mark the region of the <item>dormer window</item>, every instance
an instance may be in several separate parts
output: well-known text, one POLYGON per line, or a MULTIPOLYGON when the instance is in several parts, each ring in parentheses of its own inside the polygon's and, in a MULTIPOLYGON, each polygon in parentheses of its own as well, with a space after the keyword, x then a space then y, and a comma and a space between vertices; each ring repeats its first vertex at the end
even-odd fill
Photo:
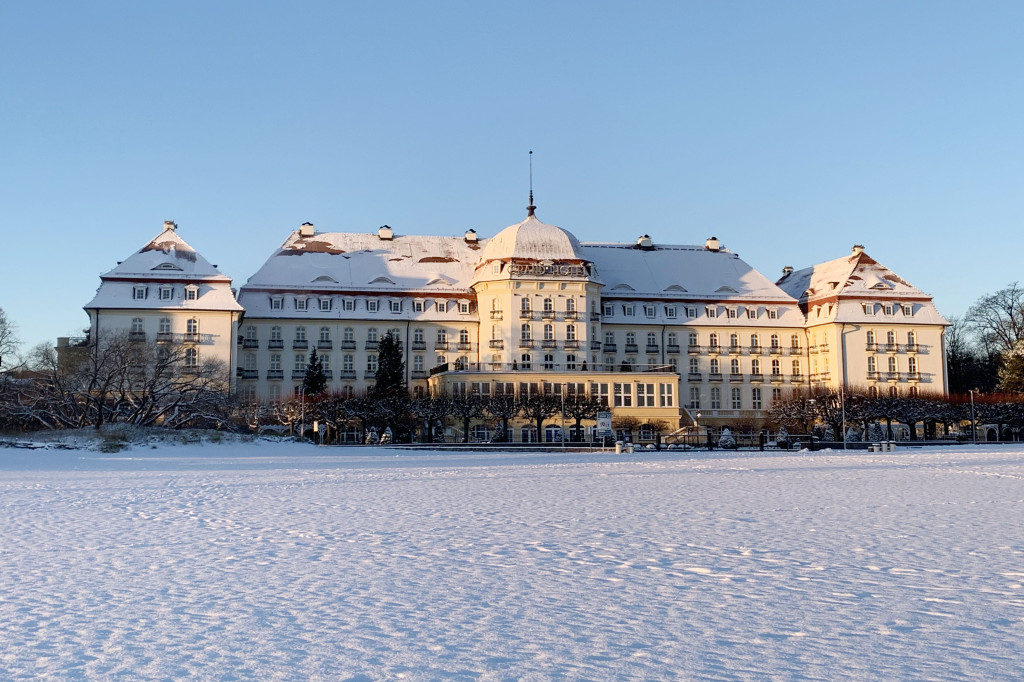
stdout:
POLYGON ((145 300, 147 297, 147 286, 133 286, 133 300, 145 300))
POLYGON ((445 301, 440 299, 435 301, 435 307, 437 311, 443 313, 447 312, 447 305, 445 301))
POLYGON ((319 310, 326 312, 332 310, 331 299, 328 297, 324 297, 319 299, 319 310))
POLYGON ((400 313, 402 310, 402 300, 392 300, 389 302, 390 306, 390 312, 395 313, 400 313))
POLYGON ((173 286, 161 286, 159 289, 159 300, 165 301, 173 299, 173 286))
POLYGON ((746 311, 748 319, 756 319, 757 317, 757 309, 752 307, 746 309, 746 311))
POLYGON ((767 310, 768 319, 769 319, 773 320, 778 319, 778 310, 773 308, 771 308, 767 310))
POLYGON ((665 312, 666 318, 673 319, 677 318, 677 308, 674 306, 665 306, 665 312))
POLYGON ((470 311, 470 305, 468 301, 459 301, 458 305, 460 314, 468 314, 470 311))
POLYGON ((604 308, 603 313, 604 317, 609 317, 613 316, 614 312, 614 306, 611 304, 606 304, 602 307, 604 308))
POLYGON ((894 306, 891 304, 884 304, 883 309, 884 315, 888 316, 892 316, 894 313, 894 306))
POLYGON ((305 311, 307 308, 307 298, 300 298, 298 297, 294 299, 295 309, 299 311, 305 311))
POLYGON ((727 317, 730 319, 738 319, 738 309, 734 308, 727 308, 727 317))
POLYGON ((417 313, 424 312, 425 306, 425 302, 422 300, 414 300, 413 303, 413 311, 417 313))
POLYGON ((868 316, 873 316, 875 312, 875 304, 871 303, 862 304, 864 314, 868 316))
POLYGON ((635 316, 635 304, 624 304, 622 307, 624 316, 635 316))
POLYGON ((379 306, 379 302, 375 299, 368 299, 366 302, 366 306, 367 312, 378 312, 379 306))
POLYGON ((342 299, 342 309, 346 311, 355 311, 355 300, 350 298, 342 299))
POLYGON ((716 317, 717 309, 714 307, 710 306, 706 308, 706 314, 708 318, 714 318, 716 317))
POLYGON ((270 298, 270 306, 271 310, 283 310, 283 298, 280 296, 274 296, 270 298))
POLYGON ((913 316, 914 313, 913 306, 909 304, 905 305, 903 305, 903 314, 906 316, 913 316))
POLYGON ((198 296, 198 286, 193 284, 194 285, 187 285, 185 288, 185 300, 191 301, 193 300, 197 300, 198 296))
POLYGON ((656 308, 654 305, 650 305, 644 304, 644 311, 646 318, 654 318, 656 313, 656 308))

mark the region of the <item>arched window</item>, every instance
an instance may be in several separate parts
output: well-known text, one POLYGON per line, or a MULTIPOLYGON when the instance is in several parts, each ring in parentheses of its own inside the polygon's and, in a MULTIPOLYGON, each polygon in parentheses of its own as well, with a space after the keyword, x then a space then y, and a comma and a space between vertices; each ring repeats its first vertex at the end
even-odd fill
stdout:
POLYGON ((870 346, 875 344, 875 332, 870 330, 866 332, 866 343, 870 346))
POLYGON ((528 341, 532 339, 532 329, 531 324, 525 323, 521 325, 521 339, 524 341, 528 341))
POLYGON ((520 362, 520 369, 525 370, 530 370, 532 366, 532 358, 529 353, 525 353, 521 355, 520 362))
POLYGON ((566 340, 571 341, 576 341, 576 330, 575 325, 569 323, 566 327, 566 340))
POLYGON ((554 339, 553 324, 545 324, 543 328, 544 340, 549 341, 554 339))
POLYGON ((184 357, 184 365, 189 368, 194 368, 198 366, 198 349, 191 347, 186 349, 184 357))
POLYGON ((571 371, 575 371, 577 368, 577 358, 575 354, 570 354, 566 356, 566 366, 567 370, 571 371))
POLYGON ((543 308, 544 312, 549 312, 553 311, 553 302, 551 298, 544 298, 543 301, 543 308))
POLYGON ((135 335, 143 333, 143 322, 142 318, 132 318, 131 327, 131 334, 135 335))
POLYGON ((916 346, 916 332, 912 330, 907 332, 907 341, 908 345, 912 347, 916 346))
POLYGON ((877 371, 876 360, 875 356, 869 356, 867 359, 867 367, 869 374, 873 374, 877 371))
MULTIPOLYGON (((372 327, 367 330, 367 341, 373 343, 378 342, 378 332, 377 328, 372 327)), ((439 330, 439 332, 444 333, 444 330, 439 330)))
POLYGON ((800 376, 801 372, 800 361, 798 360, 792 360, 792 376, 800 376))
POLYGON ((761 374, 760 361, 759 359, 751 359, 751 373, 757 375, 761 374))
POLYGON ((459 344, 469 344, 469 333, 467 329, 461 329, 459 332, 459 344))
POLYGON ((770 338, 770 344, 771 348, 780 348, 779 338, 779 334, 772 334, 770 338))
POLYGON ((759 338, 757 334, 751 334, 750 339, 750 344, 751 350, 757 350, 759 347, 759 338))
POLYGON ((553 354, 544 354, 544 370, 554 370, 554 358, 553 354))
POLYGON ((710 362, 710 372, 713 374, 720 374, 720 363, 717 358, 713 358, 710 362))
POLYGON ((888 359, 888 371, 891 373, 895 373, 898 371, 897 360, 896 356, 890 356, 888 359))
POLYGON ((647 346, 657 346, 657 335, 653 332, 648 332, 647 337, 647 346))
POLYGON ((739 345, 739 337, 737 333, 732 333, 730 336, 730 346, 736 349, 739 345))
POLYGON ((709 339, 709 343, 710 347, 715 348, 719 346, 718 342, 719 338, 717 333, 711 333, 709 339))
POLYGON ((331 332, 329 327, 320 327, 320 341, 327 342, 331 340, 331 332))
POLYGON ((907 369, 910 374, 917 374, 917 361, 916 357, 909 357, 907 360, 907 369))
POLYGON ((895 345, 896 341, 895 331, 891 330, 887 332, 887 344, 891 345, 895 345))
POLYGON ((796 349, 800 349, 800 340, 799 336, 795 334, 791 336, 791 348, 796 349))
POLYGON ((730 370, 732 374, 736 375, 740 374, 740 361, 734 358, 730 362, 730 370))

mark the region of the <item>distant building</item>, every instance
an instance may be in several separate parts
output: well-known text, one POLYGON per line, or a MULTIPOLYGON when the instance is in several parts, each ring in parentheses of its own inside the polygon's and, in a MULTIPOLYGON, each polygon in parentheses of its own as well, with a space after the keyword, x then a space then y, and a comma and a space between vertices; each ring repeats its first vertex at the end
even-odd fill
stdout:
MULTIPOLYGON (((234 367, 238 393, 251 400, 276 401, 298 395, 313 348, 323 360, 331 391, 355 396, 374 384, 378 339, 390 332, 402 341, 408 383, 414 395, 476 393, 483 395, 545 393, 557 396, 584 393, 604 400, 616 417, 631 417, 647 430, 672 431, 685 426, 760 425, 773 401, 805 389, 857 389, 890 396, 946 391, 943 334, 948 323, 939 315, 930 297, 866 255, 858 245, 852 255, 798 271, 790 269, 774 284, 713 238, 694 246, 661 244, 645 234, 628 243, 581 243, 570 231, 540 222, 531 204, 526 219, 484 239, 471 230, 460 237, 401 235, 386 225, 371 233, 319 232, 308 222, 291 234, 233 298, 229 280, 179 238, 172 222, 147 246, 104 276, 97 297, 87 305, 93 332, 117 328, 145 338, 195 344, 197 352, 214 354, 234 367)), ((514 440, 550 439, 520 419, 514 440)), ((473 436, 492 437, 482 423, 473 436)))

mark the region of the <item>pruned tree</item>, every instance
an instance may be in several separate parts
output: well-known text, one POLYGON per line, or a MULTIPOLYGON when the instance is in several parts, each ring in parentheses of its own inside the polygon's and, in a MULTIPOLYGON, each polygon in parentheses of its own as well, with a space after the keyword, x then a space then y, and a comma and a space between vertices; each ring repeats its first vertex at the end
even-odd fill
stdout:
POLYGON ((461 420, 463 435, 463 443, 469 443, 470 424, 473 419, 477 419, 483 416, 485 404, 480 395, 471 393, 461 393, 450 396, 451 408, 451 414, 461 420))
POLYGON ((425 442, 435 442, 439 431, 443 434, 444 421, 452 414, 452 407, 450 399, 446 396, 426 396, 412 400, 409 407, 410 413, 416 421, 421 432, 420 441, 425 442))
POLYGON ((498 421, 500 433, 494 440, 504 443, 508 437, 509 429, 509 422, 521 412, 521 406, 513 394, 504 393, 491 396, 484 401, 484 413, 494 419, 498 421))
POLYGON ((520 399, 522 415, 535 424, 537 431, 538 440, 543 440, 543 422, 547 419, 558 413, 561 405, 560 399, 551 394, 539 393, 534 393, 520 399))
POLYGON ((565 416, 574 422, 573 430, 579 439, 582 439, 582 424, 583 420, 595 420, 598 412, 604 409, 603 403, 597 398, 587 394, 574 393, 565 397, 564 404, 565 416))

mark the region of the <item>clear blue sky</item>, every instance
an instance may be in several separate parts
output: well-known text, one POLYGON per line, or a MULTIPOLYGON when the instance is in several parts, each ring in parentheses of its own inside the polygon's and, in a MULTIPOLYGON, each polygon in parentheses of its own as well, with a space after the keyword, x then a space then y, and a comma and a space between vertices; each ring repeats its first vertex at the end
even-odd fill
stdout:
POLYGON ((1024 3, 1018 2, 408 2, 101 2, 4 2, 0 12, 0 219, 5 254, 0 261, 0 305, 17 324, 25 347, 81 331, 99 276, 158 233, 165 218, 178 221, 180 234, 241 285, 297 225, 307 220, 328 231, 370 231, 387 222, 399 233, 459 234, 472 227, 485 237, 525 217, 528 149, 534 150, 534 184, 540 219, 567 228, 583 240, 632 240, 643 232, 664 243, 699 243, 712 234, 773 280, 785 265, 800 267, 845 255, 854 243, 934 297, 944 315, 961 315, 975 299, 1020 278, 1024 239, 1024 3))

